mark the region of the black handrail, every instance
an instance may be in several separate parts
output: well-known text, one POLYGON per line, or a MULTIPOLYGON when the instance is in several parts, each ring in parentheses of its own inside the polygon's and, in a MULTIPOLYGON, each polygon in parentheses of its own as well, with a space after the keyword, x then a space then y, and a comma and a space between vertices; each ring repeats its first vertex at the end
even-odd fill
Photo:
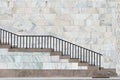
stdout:
POLYGON ((61 39, 60 38, 49 35, 19 35, 8 31, 0 28, 0 44, 10 44, 11 46, 11 48, 51 48, 55 50, 53 51, 56 51, 61 52, 63 56, 68 56, 69 54, 70 58, 79 59, 81 63, 82 62, 86 62, 90 64, 91 65, 100 67, 98 68, 101 69, 101 60, 102 54, 99 53, 94 51, 80 46, 65 40, 61 39))

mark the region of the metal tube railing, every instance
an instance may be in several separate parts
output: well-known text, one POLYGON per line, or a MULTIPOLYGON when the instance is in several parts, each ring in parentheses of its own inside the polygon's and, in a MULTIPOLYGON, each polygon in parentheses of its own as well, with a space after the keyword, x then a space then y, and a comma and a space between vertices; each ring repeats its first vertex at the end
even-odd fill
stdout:
POLYGON ((47 35, 18 35, 16 34, 3 29, 0 29, 0 44, 7 44, 11 45, 11 48, 17 47, 18 48, 42 48, 40 49, 45 48, 51 48, 55 50, 56 51, 62 52, 63 57, 64 56, 68 55, 72 58, 74 58, 78 59, 82 62, 86 62, 90 64, 91 65, 98 66, 100 70, 101 68, 101 60, 102 54, 99 53, 83 47, 77 45, 67 41, 53 36, 47 35))

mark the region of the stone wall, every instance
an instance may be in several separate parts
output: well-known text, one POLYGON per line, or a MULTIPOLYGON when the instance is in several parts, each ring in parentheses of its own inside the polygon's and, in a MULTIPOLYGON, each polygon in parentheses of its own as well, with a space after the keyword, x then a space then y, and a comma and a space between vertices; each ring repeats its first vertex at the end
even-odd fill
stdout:
POLYGON ((120 73, 120 53, 119 55, 120 49, 120 45, 119 47, 120 39, 120 27, 119 29, 120 23, 120 13, 120 0, 0 0, 0 27, 16 33, 21 34, 48 34, 56 36, 60 38, 65 39, 72 42, 82 46, 96 51, 99 52, 104 55, 103 60, 104 58, 104 62, 103 66, 107 68, 116 68, 119 75, 120 73))

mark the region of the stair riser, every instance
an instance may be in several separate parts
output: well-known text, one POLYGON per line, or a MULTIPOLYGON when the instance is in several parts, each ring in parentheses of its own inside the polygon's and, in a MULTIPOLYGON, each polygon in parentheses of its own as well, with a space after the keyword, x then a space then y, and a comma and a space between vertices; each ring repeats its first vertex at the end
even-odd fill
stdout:
POLYGON ((87 66, 78 66, 78 64, 76 63, 0 63, 0 69, 75 69, 84 70, 88 70, 87 66))

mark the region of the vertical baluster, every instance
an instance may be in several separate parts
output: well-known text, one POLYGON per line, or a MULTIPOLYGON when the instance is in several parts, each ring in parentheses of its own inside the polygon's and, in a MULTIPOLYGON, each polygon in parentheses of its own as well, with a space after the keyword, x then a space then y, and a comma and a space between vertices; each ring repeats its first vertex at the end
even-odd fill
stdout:
POLYGON ((11 35, 11 49, 13 44, 12 43, 12 32, 11 35))
POLYGON ((82 63, 83 54, 82 56, 83 53, 82 52, 82 47, 80 47, 80 53, 81 53, 80 57, 82 59, 80 59, 82 63))
POLYGON ((62 42, 62 48, 61 52, 62 50, 62 56, 64 52, 63 51, 63 39, 62 42))
POLYGON ((74 45, 75 49, 75 57, 73 58, 77 58, 76 51, 76 45, 74 45))
POLYGON ((43 39, 44 43, 44 48, 46 48, 46 36, 44 36, 44 41, 43 39))
POLYGON ((49 36, 45 37, 47 38, 47 48, 49 48, 49 36))
POLYGON ((91 50, 91 65, 93 65, 93 52, 91 50))
POLYGON ((6 39, 5 37, 6 41, 6 44, 8 44, 7 39, 7 31, 5 31, 6 33, 6 39))
POLYGON ((88 56, 89 54, 88 59, 89 64, 90 62, 90 50, 88 50, 88 56))
POLYGON ((86 57, 87 59, 86 54, 86 49, 84 47, 84 62, 86 62, 86 57))
POLYGON ((15 38, 15 33, 14 36, 14 46, 15 48, 15 43, 16 39, 15 38))
POLYGON ((9 36, 10 34, 8 31, 8 44, 10 44, 9 40, 10 40, 9 36))
POLYGON ((43 35, 43 37, 43 49, 44 47, 44 42, 45 40, 43 35))
POLYGON ((56 40, 56 52, 58 47, 57 46, 57 37, 56 40))
POLYGON ((38 48, 38 44, 39 46, 38 41, 38 36, 36 36, 36 41, 37 45, 36 43, 36 48, 38 48))
POLYGON ((96 65, 98 66, 99 65, 98 62, 98 54, 96 54, 96 65))
POLYGON ((78 60, 79 58, 79 45, 78 47, 78 60))
POLYGON ((45 39, 46 43, 45 41, 46 45, 45 45, 47 49, 47 36, 45 37, 46 41, 45 39))
POLYGON ((20 49, 21 47, 21 43, 22 45, 21 40, 21 35, 20 38, 20 49))
POLYGON ((83 63, 85 60, 84 61, 85 56, 85 49, 83 47, 83 63))
POLYGON ((71 57, 71 42, 70 44, 70 59, 71 57))
POLYGON ((33 35, 33 42, 32 40, 33 48, 35 48, 35 43, 34 45, 35 40, 34 42, 35 39, 33 35))
POLYGON ((60 38, 59 40, 59 52, 60 50, 60 38))
POLYGON ((17 36, 17 47, 19 48, 18 42, 18 38, 19 36, 17 34, 16 38, 17 36))
POLYGON ((52 48, 51 41, 51 35, 50 38, 50 48, 52 48))
POLYGON ((4 39, 4 29, 3 32, 3 44, 5 44, 4 39))
POLYGON ((0 29, 0 44, 2 44, 1 40, 2 36, 1 38, 2 33, 2 29, 0 29))
POLYGON ((95 51, 94 54, 94 65, 95 67, 95 63, 96 59, 95 61, 96 56, 95 58, 95 51))
POLYGON ((38 44, 37 43, 37 36, 35 36, 35 47, 36 49, 38 44))
POLYGON ((68 42, 66 42, 67 46, 67 55, 69 55, 68 52, 69 49, 68 48, 69 44, 68 46, 68 42))
POLYGON ((22 36, 23 38, 23 49, 24 47, 24 36, 22 36))
POLYGON ((74 45, 72 45, 72 58, 74 58, 74 45))
POLYGON ((66 54, 66 40, 64 43, 65 46, 64 51, 65 56, 66 54))
POLYGON ((42 41, 42 36, 40 36, 40 48, 42 48, 42 44, 41 39, 42 41))
POLYGON ((101 71, 101 55, 99 53, 99 68, 101 71))
POLYGON ((53 39, 53 49, 55 49, 54 46, 54 36, 53 39))
POLYGON ((33 41, 34 39, 33 44, 34 42, 34 48, 36 48, 36 43, 35 39, 36 41, 36 36, 34 36, 33 41))
POLYGON ((28 40, 26 35, 26 48, 29 48, 27 47, 28 45, 27 46, 28 41, 27 43, 28 40))
POLYGON ((29 36, 29 48, 31 48, 31 36, 29 36))
POLYGON ((87 54, 88 50, 86 48, 86 62, 88 62, 88 58, 87 60, 88 56, 88 52, 87 54))
POLYGON ((40 48, 40 36, 38 36, 38 48, 40 48))
POLYGON ((41 36, 41 48, 43 48, 43 36, 41 36))

